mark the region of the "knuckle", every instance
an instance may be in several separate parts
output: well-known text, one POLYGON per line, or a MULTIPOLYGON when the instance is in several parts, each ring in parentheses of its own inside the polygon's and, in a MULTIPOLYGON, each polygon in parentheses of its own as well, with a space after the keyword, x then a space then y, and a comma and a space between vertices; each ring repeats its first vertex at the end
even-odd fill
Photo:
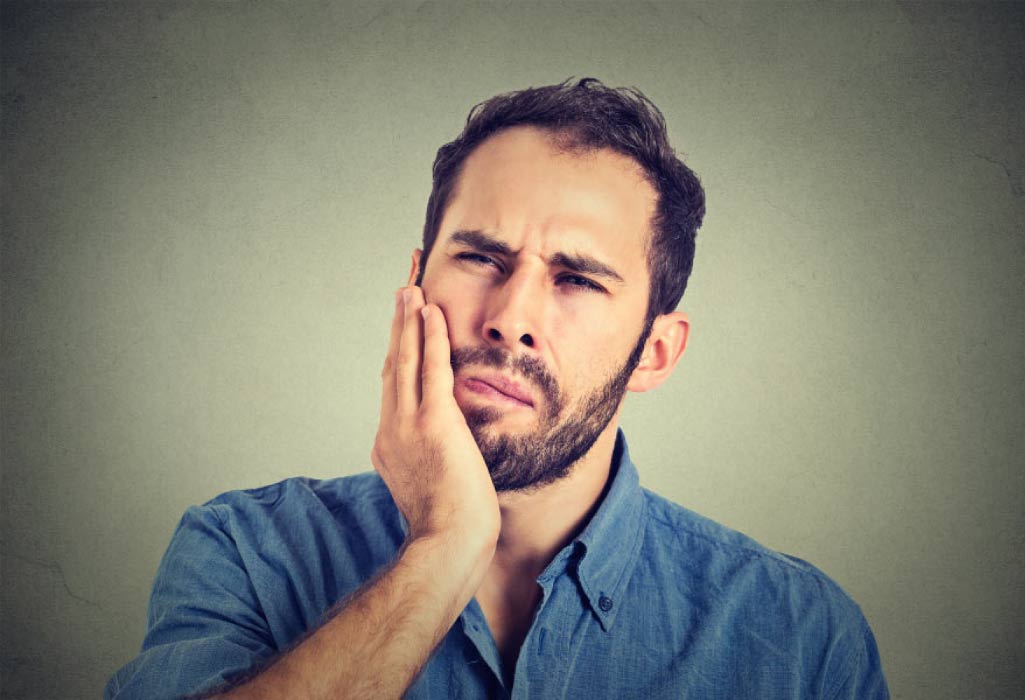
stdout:
POLYGON ((439 418, 436 412, 425 410, 421 410, 416 415, 414 422, 414 428, 417 434, 424 436, 424 443, 423 447, 427 447, 429 441, 426 437, 437 433, 439 429, 439 418))

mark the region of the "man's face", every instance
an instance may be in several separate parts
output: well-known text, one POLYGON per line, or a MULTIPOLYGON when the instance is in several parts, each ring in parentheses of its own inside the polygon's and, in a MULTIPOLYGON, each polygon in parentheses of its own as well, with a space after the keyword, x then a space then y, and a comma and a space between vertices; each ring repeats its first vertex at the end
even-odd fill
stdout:
POLYGON ((481 449, 499 491, 547 484, 565 475, 574 462, 586 453, 616 414, 632 370, 627 361, 642 340, 649 285, 645 246, 657 197, 634 161, 607 149, 582 153, 557 150, 547 132, 519 126, 490 137, 468 157, 444 216, 421 282, 427 300, 442 307, 448 323, 455 377, 455 396, 481 449))

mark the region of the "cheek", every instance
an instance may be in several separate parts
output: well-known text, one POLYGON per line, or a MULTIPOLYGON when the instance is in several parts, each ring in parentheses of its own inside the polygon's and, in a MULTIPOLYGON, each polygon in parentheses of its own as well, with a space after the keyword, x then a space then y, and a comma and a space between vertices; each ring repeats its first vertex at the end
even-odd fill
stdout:
POLYGON ((640 329, 635 330, 626 324, 617 325, 615 321, 607 318, 595 332, 591 333, 579 346, 579 355, 573 358, 571 366, 576 368, 577 385, 580 389, 589 391, 605 384, 621 371, 635 346, 640 329))
POLYGON ((606 307, 583 300, 556 298, 550 306, 550 312, 545 319, 547 335, 561 365, 570 373, 575 369, 581 373, 595 366, 595 362, 611 351, 622 339, 622 332, 606 307))
POLYGON ((425 288, 425 298, 431 303, 437 304, 442 311, 447 325, 450 342, 453 348, 475 344, 479 335, 476 331, 480 324, 481 311, 473 299, 464 294, 445 293, 452 290, 441 289, 433 291, 425 288))

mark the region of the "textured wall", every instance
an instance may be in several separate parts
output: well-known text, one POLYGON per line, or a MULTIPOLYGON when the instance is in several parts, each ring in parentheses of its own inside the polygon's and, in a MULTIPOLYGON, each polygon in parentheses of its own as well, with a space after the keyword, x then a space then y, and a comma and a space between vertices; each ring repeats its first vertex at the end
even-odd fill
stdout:
POLYGON ((543 5, 178 3, 3 3, 3 502, 2 695, 9 699, 97 697, 106 678, 138 650, 152 575, 182 509, 231 488, 263 484, 296 474, 325 477, 365 470, 376 422, 379 372, 394 288, 403 283, 422 220, 433 150, 455 134, 470 105, 498 91, 586 75, 643 89, 665 111, 675 141, 707 185, 709 211, 685 308, 695 324, 691 345, 675 378, 655 394, 631 397, 624 421, 644 482, 673 499, 822 567, 859 601, 876 632, 895 698, 939 699, 1025 697, 1025 440, 1023 436, 1025 269, 1025 5, 548 4, 543 5))

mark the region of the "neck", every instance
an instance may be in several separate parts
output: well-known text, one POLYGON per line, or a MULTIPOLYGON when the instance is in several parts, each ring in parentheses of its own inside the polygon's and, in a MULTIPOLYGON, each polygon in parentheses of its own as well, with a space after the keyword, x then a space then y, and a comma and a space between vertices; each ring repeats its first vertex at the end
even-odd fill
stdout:
POLYGON ((533 491, 500 493, 499 498, 502 524, 492 568, 497 568, 506 575, 525 576, 532 582, 563 547, 567 545, 584 528, 599 505, 608 484, 617 431, 618 420, 614 418, 600 435, 588 453, 577 462, 567 476, 560 480, 533 491))

